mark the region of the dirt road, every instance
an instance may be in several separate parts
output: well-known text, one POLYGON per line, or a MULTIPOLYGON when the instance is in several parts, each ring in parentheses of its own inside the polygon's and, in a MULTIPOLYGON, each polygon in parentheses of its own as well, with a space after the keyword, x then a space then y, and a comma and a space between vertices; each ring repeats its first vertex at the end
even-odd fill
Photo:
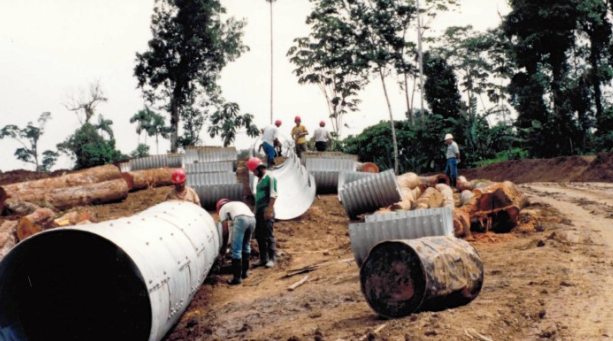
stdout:
POLYGON ((613 337, 613 310, 611 306, 613 302, 613 269, 609 266, 599 270, 594 264, 609 264, 613 258, 613 203, 613 184, 586 183, 550 184, 532 184, 522 186, 534 197, 533 201, 540 201, 555 207, 563 213, 571 222, 575 228, 568 232, 565 237, 571 244, 583 244, 594 246, 580 251, 592 258, 586 268, 580 265, 569 267, 569 281, 577 284, 575 288, 568 290, 566 300, 561 302, 556 301, 550 302, 548 311, 552 320, 557 321, 562 321, 568 325, 568 332, 564 333, 568 340, 600 340, 613 337))

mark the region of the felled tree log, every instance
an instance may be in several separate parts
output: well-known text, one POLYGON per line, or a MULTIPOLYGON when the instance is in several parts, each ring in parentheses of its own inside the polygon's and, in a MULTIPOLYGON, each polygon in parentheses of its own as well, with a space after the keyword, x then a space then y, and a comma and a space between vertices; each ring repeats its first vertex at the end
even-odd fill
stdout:
POLYGON ((32 235, 36 234, 53 225, 53 220, 55 216, 55 212, 53 210, 46 208, 41 208, 26 216, 19 219, 16 229, 17 236, 19 241, 22 241, 32 235))
POLYGON ((75 225, 79 225, 84 222, 89 223, 94 220, 92 216, 88 211, 83 210, 81 211, 76 211, 70 212, 54 220, 54 225, 58 227, 62 227, 75 225))
POLYGON ((436 187, 437 184, 443 184, 450 185, 450 180, 448 176, 444 174, 439 174, 435 175, 426 177, 423 176, 419 177, 420 181, 421 186, 432 187, 436 187))
POLYGON ((443 197, 442 193, 435 188, 429 186, 425 191, 417 200, 415 205, 416 209, 420 209, 437 208, 442 206, 443 202, 443 197))
POLYGON ((435 187, 437 184, 442 183, 449 185, 450 183, 449 178, 443 174, 439 174, 431 176, 418 176, 417 174, 409 172, 401 175, 397 176, 397 180, 400 188, 414 189, 419 187, 423 193, 427 187, 435 187))
POLYGON ((453 195, 453 191, 450 186, 449 186, 445 184, 438 184, 437 186, 436 184, 436 189, 442 194, 443 198, 443 202, 442 207, 449 207, 452 209, 456 208, 455 207, 455 203, 453 195))
POLYGON ((397 176, 397 178, 398 184, 400 188, 413 189, 419 186, 421 183, 420 179, 418 175, 414 173, 407 173, 397 176))
POLYGON ((11 200, 30 202, 36 203, 41 201, 36 199, 57 190, 67 188, 84 186, 113 180, 117 179, 121 179, 121 173, 118 167, 111 165, 96 167, 65 175, 59 177, 36 180, 2 186, 11 200))
POLYGON ((23 216, 30 214, 40 208, 39 206, 31 203, 22 201, 8 200, 5 204, 6 210, 12 214, 16 215, 23 216))
POLYGON ((18 240, 16 233, 17 221, 4 221, 0 226, 0 260, 15 246, 18 240))
POLYGON ((478 296, 483 285, 484 275, 483 265, 478 253, 468 242, 451 237, 426 237, 412 240, 398 240, 382 242, 373 247, 360 270, 361 289, 369 306, 380 315, 391 318, 404 317, 417 311, 438 310, 455 307, 468 303, 478 296))
POLYGON ((461 193, 461 202, 462 206, 453 210, 453 215, 454 235, 457 237, 463 237, 472 238, 471 228, 472 216, 477 210, 478 204, 477 198, 473 192, 466 190, 461 193))
POLYGON ((404 188, 400 188, 400 190, 402 201, 401 201, 390 206, 391 211, 400 210, 412 210, 417 200, 421 194, 421 188, 417 187, 413 189, 404 188))
POLYGON ((136 190, 150 188, 154 187, 167 186, 172 185, 172 174, 175 168, 160 168, 156 169, 153 169, 134 171, 127 173, 131 178, 132 184, 129 190, 136 190))
POLYGON ((5 190, 1 187, 0 188, 0 214, 1 216, 4 209, 5 203, 5 202, 8 197, 8 195, 5 190))
POLYGON ((66 210, 77 206, 81 206, 91 204, 98 204, 118 201, 125 199, 128 195, 128 186, 122 178, 114 180, 67 188, 60 188, 47 191, 36 197, 29 198, 31 203, 42 205, 50 205, 59 210, 66 210))

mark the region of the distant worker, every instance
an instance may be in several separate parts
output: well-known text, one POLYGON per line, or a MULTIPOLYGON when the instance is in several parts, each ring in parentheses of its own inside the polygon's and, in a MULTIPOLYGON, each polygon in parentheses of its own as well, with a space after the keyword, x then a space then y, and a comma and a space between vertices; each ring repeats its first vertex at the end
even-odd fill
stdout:
POLYGON ((251 251, 250 246, 250 242, 256 226, 256 221, 254 215, 246 204, 236 201, 231 201, 228 199, 220 199, 216 206, 217 213, 222 224, 224 231, 230 231, 230 247, 232 259, 232 270, 233 278, 226 281, 231 285, 236 285, 242 283, 242 279, 249 277, 249 270, 251 251), (231 223, 231 227, 227 226, 231 223))
POLYGON ((263 129, 262 134, 263 145, 264 151, 266 155, 268 168, 272 168, 274 165, 274 160, 276 155, 275 148, 276 145, 280 145, 278 138, 279 134, 278 129, 282 124, 281 120, 277 120, 274 125, 270 125, 263 129))
POLYGON ((277 181, 266 169, 259 158, 250 158, 247 163, 247 168, 259 178, 256 189, 255 200, 255 209, 256 225, 255 234, 260 255, 259 261, 253 264, 256 266, 264 266, 271 269, 275 264, 275 259, 276 245, 273 233, 274 220, 275 216, 274 211, 274 207, 277 196, 277 181))
POLYGON ((320 152, 325 152, 329 147, 331 152, 333 149, 333 140, 331 135, 329 131, 325 127, 326 122, 322 121, 320 123, 320 127, 315 130, 313 136, 312 140, 315 144, 315 149, 320 152))
POLYGON ((295 142, 296 148, 296 153, 299 158, 302 158, 302 153, 307 151, 307 142, 306 136, 309 134, 306 128, 301 124, 301 120, 300 116, 296 116, 295 119, 296 126, 292 129, 291 136, 295 142))
POLYGON ((174 189, 166 195, 165 201, 173 200, 186 201, 191 202, 197 205, 201 206, 199 197, 195 191, 191 188, 186 186, 186 177, 185 172, 181 169, 177 169, 172 173, 171 180, 174 185, 174 189))
POLYGON ((445 172, 445 174, 449 177, 451 186, 455 188, 457 184, 457 176, 458 178, 457 169, 457 165, 460 161, 460 152, 457 143, 453 141, 453 134, 445 134, 445 141, 447 144, 447 150, 446 154, 447 162, 445 172))

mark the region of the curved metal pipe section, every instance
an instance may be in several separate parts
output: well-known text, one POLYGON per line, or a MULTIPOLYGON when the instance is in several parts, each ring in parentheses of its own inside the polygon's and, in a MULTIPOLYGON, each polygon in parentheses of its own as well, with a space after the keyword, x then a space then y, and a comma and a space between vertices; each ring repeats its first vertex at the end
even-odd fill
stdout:
MULTIPOLYGON (((305 168, 301 165, 299 160, 296 156, 292 155, 280 166, 276 167, 269 171, 277 180, 278 197, 275 204, 275 209, 276 219, 283 220, 289 220, 294 219, 302 215, 310 208, 314 201, 316 193, 315 178, 307 172, 305 168)), ((255 196, 258 179, 250 171, 250 188, 255 196)))
POLYGON ((385 214, 379 214, 367 216, 365 223, 349 224, 349 231, 352 249, 357 265, 361 266, 366 259, 371 249, 376 245, 381 242, 392 240, 408 240, 434 236, 454 236, 452 209, 448 207, 443 208, 428 209, 385 214))
POLYGON ((134 171, 139 170, 161 168, 167 167, 174 168, 182 168, 182 154, 167 154, 165 155, 157 155, 130 160, 129 165, 130 171, 134 171))
POLYGON ((131 217, 95 224, 49 230, 33 236, 18 244, 0 263, 0 339, 15 341, 60 340, 142 340, 159 341, 178 320, 203 282, 222 246, 222 236, 212 217, 202 208, 187 202, 172 201, 159 204, 131 217))
POLYGON ((355 171, 357 166, 357 162, 350 158, 334 158, 328 157, 316 158, 310 157, 312 158, 305 158, 304 162, 309 173, 313 175, 316 181, 318 193, 336 193, 338 189, 339 172, 343 171, 355 171))
POLYGON ((199 186, 208 185, 229 184, 236 183, 237 179, 236 173, 224 172, 216 172, 214 173, 210 173, 188 174, 187 176, 186 185, 192 187, 199 186))
POLYGON ((187 174, 211 173, 220 172, 228 172, 230 173, 234 171, 234 163, 231 161, 226 161, 224 162, 215 162, 199 163, 185 164, 185 170, 187 174))
MULTIPOLYGON (((345 185, 353 182, 359 180, 371 177, 372 176, 376 174, 374 173, 359 172, 351 171, 343 171, 339 173, 337 191, 339 194, 345 185)), ((340 195, 339 196, 339 201, 340 199, 340 195)))
POLYGON ((243 183, 230 183, 214 184, 195 186, 193 187, 194 191, 198 194, 202 207, 213 211, 216 207, 216 204, 219 200, 224 198, 233 201, 241 201, 243 192, 243 183))
POLYGON ((194 147, 187 147, 183 156, 183 164, 185 165, 197 163, 224 162, 233 162, 233 171, 236 171, 238 155, 235 147, 223 147, 201 146, 194 147))
POLYGON ((397 180, 393 170, 389 170, 382 173, 379 173, 367 178, 355 181, 344 186, 340 193, 340 197, 347 214, 350 218, 355 220, 357 216, 361 214, 375 211, 382 207, 386 207, 395 203, 401 201, 401 194, 397 180))

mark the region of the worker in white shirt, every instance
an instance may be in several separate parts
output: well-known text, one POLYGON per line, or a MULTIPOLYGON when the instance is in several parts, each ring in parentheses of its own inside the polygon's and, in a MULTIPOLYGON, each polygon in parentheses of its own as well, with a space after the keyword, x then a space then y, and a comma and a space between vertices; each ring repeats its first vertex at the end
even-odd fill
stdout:
MULTIPOLYGON (((320 127, 315 130, 312 140, 312 144, 314 142, 316 150, 320 152, 325 152, 329 148, 331 152, 333 149, 333 140, 331 135, 329 131, 325 127, 326 123, 323 121, 320 122, 320 127)), ((313 150, 313 145, 312 148, 313 150)))
POLYGON ((274 165, 274 160, 276 155, 275 148, 276 145, 281 145, 278 139, 279 133, 278 129, 282 124, 281 120, 277 120, 274 125, 270 125, 263 129, 262 135, 263 147, 266 155, 268 168, 272 168, 274 165))
POLYGON ((249 269, 251 252, 250 245, 251 238, 254 233, 256 225, 255 216, 246 204, 236 201, 231 201, 228 199, 220 199, 216 206, 220 221, 222 224, 224 231, 230 231, 230 247, 232 259, 232 269, 233 279, 227 280, 228 284, 233 285, 241 284, 243 279, 249 277, 249 269), (231 222, 231 228, 228 226, 231 222))

